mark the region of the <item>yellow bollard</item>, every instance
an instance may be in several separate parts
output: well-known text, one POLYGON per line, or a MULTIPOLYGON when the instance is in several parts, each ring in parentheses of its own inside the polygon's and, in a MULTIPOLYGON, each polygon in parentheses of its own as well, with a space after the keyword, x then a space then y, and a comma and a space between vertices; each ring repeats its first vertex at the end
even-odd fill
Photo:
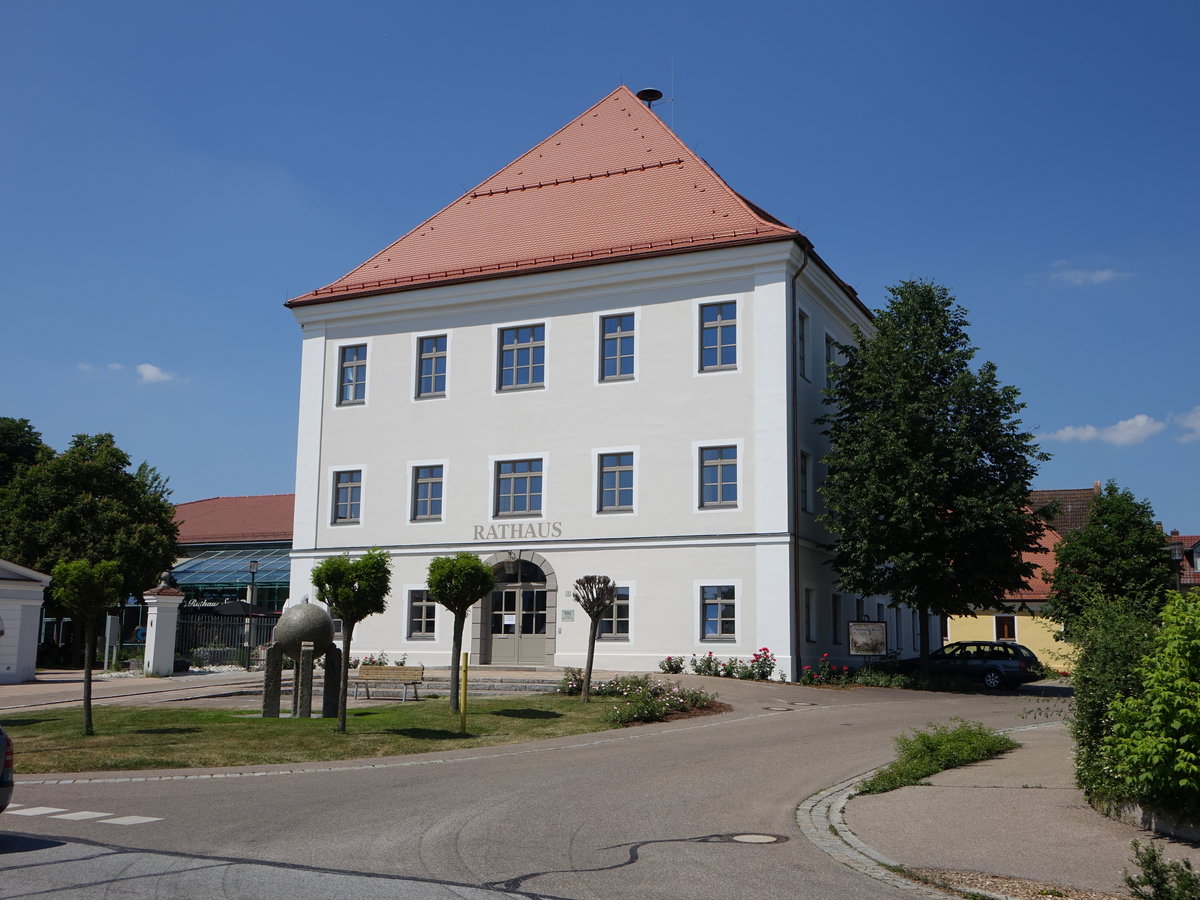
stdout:
POLYGON ((466 724, 467 706, 467 687, 469 663, 469 652, 463 652, 461 658, 460 691, 459 703, 460 711, 460 734, 465 735, 467 732, 466 724))

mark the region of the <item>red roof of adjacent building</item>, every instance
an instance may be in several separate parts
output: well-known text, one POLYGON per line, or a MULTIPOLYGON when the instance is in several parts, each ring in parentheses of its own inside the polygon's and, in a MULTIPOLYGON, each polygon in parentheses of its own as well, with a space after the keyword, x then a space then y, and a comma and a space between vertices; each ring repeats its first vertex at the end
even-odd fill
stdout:
POLYGON ((179 504, 175 508, 175 520, 179 527, 179 544, 196 544, 271 541, 291 541, 293 534, 294 494, 233 497, 219 497, 179 504))
MULTIPOLYGON (((810 248, 807 238, 742 198, 623 85, 567 125, 375 256, 329 285, 288 301, 291 307, 414 288, 708 248, 778 240, 798 240, 810 248)), ((855 296, 818 257, 816 261, 855 296)))

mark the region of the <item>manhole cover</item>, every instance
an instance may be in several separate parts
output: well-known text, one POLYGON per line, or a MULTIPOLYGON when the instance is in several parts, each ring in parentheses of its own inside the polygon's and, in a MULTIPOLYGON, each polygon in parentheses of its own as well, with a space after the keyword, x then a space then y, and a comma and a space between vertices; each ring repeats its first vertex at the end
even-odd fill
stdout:
POLYGON ((764 707, 765 710, 770 711, 791 711, 791 707, 764 707))
POLYGON ((780 840, 778 836, 766 834, 754 834, 736 834, 731 836, 732 841, 745 843, 774 843, 780 840))

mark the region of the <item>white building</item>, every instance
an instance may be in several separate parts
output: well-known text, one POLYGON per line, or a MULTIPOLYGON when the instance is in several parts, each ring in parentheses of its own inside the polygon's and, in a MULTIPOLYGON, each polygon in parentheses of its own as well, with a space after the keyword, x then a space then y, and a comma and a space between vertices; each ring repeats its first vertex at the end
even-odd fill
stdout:
MULTIPOLYGON (((609 574, 622 589, 597 649, 598 668, 652 670, 665 655, 741 656, 769 646, 790 675, 825 652, 845 661, 846 621, 864 615, 860 600, 841 597, 820 545, 829 538, 815 520, 824 441, 816 425, 829 347, 872 321, 853 291, 813 252, 810 242, 734 192, 623 86, 491 178, 331 285, 288 301, 304 332, 291 582, 293 601, 311 590, 310 569, 327 555, 381 546, 394 558, 389 610, 360 624, 354 647, 437 665, 449 663, 451 616, 424 597, 429 559, 467 549, 497 568, 501 587, 472 613, 469 646, 476 663, 580 665, 586 654, 588 618, 568 596, 576 577, 609 574)), ((914 623, 905 613, 890 631, 911 640, 914 623)))

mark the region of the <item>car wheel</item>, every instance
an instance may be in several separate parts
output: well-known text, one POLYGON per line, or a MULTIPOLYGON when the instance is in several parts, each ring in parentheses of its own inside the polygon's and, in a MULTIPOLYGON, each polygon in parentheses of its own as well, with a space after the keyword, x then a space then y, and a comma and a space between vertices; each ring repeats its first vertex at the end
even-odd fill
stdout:
POLYGON ((989 689, 999 689, 1005 687, 1005 680, 1003 676, 998 670, 990 669, 984 673, 983 680, 983 685, 989 689))

